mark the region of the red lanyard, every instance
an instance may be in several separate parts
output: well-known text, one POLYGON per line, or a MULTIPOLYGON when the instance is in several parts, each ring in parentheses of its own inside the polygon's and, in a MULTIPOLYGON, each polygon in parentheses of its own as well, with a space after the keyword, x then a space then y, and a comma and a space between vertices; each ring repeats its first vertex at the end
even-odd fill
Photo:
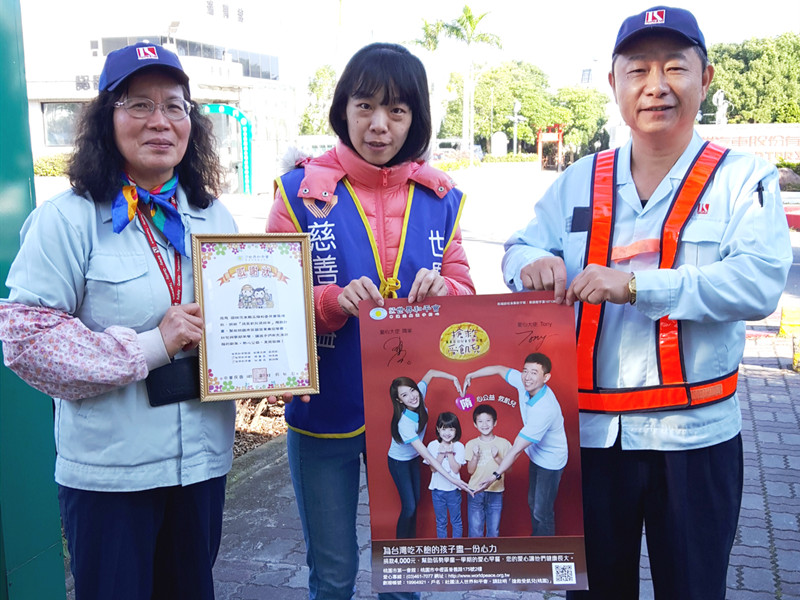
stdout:
MULTIPOLYGON (((151 249, 160 269, 169 291, 172 305, 180 305, 182 296, 181 256, 177 248, 175 251, 175 278, 173 279, 161 254, 147 220, 139 207, 136 208, 139 215, 139 219, 151 249)), ((177 207, 176 202, 172 200, 173 205, 177 207)))

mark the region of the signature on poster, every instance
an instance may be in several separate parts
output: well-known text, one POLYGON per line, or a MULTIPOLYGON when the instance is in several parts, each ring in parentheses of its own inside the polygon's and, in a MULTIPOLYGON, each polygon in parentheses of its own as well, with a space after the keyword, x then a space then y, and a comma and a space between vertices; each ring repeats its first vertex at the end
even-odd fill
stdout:
POLYGON ((404 364, 407 353, 404 347, 402 338, 399 335, 386 340, 383 345, 384 349, 388 349, 391 353, 389 361, 387 362, 387 366, 393 364, 404 364))

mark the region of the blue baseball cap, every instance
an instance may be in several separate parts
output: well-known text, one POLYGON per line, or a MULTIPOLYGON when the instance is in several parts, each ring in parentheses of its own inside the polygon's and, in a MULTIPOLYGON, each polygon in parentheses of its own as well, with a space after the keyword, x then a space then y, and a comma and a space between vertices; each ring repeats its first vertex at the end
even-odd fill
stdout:
POLYGON ((99 81, 99 89, 112 91, 129 76, 144 68, 157 66, 168 69, 176 79, 188 88, 189 79, 185 72, 176 54, 159 45, 146 42, 140 42, 108 53, 99 81))
POLYGON ((614 47, 613 53, 617 54, 622 46, 631 39, 649 33, 660 31, 668 31, 681 35, 694 45, 698 46, 707 54, 705 40, 696 20, 692 13, 685 9, 661 6, 656 6, 624 20, 619 30, 614 47))

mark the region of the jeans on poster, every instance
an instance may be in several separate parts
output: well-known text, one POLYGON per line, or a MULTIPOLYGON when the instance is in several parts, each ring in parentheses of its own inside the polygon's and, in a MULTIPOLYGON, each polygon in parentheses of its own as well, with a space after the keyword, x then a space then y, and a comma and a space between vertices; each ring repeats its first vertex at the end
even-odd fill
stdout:
POLYGON ((462 498, 460 490, 443 491, 435 489, 431 491, 436 524, 437 538, 447 538, 448 513, 452 528, 452 538, 459 538, 463 536, 463 529, 461 511, 462 498))
POLYGON ((477 493, 474 497, 470 496, 467 497, 468 505, 468 533, 469 537, 484 537, 484 529, 485 531, 485 537, 499 537, 499 528, 503 503, 503 492, 490 492, 486 491, 477 493))
POLYGON ((553 470, 543 468, 530 461, 529 466, 529 483, 528 502, 531 514, 533 536, 555 536, 555 521, 554 508, 563 469, 553 470))

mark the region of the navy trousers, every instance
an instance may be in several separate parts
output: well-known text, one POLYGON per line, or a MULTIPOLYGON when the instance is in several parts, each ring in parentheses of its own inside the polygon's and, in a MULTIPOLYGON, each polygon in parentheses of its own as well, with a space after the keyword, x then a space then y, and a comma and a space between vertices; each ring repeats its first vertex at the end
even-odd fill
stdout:
POLYGON ((226 476, 192 485, 169 487, 133 492, 104 492, 88 491, 59 486, 59 502, 77 600, 214 600, 212 570, 220 543, 226 476))
POLYGON ((644 526, 656 600, 724 600, 726 593, 726 577, 730 553, 736 532, 743 487, 743 453, 741 435, 707 448, 684 451, 650 451, 622 450, 619 442, 607 449, 581 448, 585 531, 589 592, 567 592, 569 600, 637 600, 639 596, 639 568, 642 530, 644 526))

